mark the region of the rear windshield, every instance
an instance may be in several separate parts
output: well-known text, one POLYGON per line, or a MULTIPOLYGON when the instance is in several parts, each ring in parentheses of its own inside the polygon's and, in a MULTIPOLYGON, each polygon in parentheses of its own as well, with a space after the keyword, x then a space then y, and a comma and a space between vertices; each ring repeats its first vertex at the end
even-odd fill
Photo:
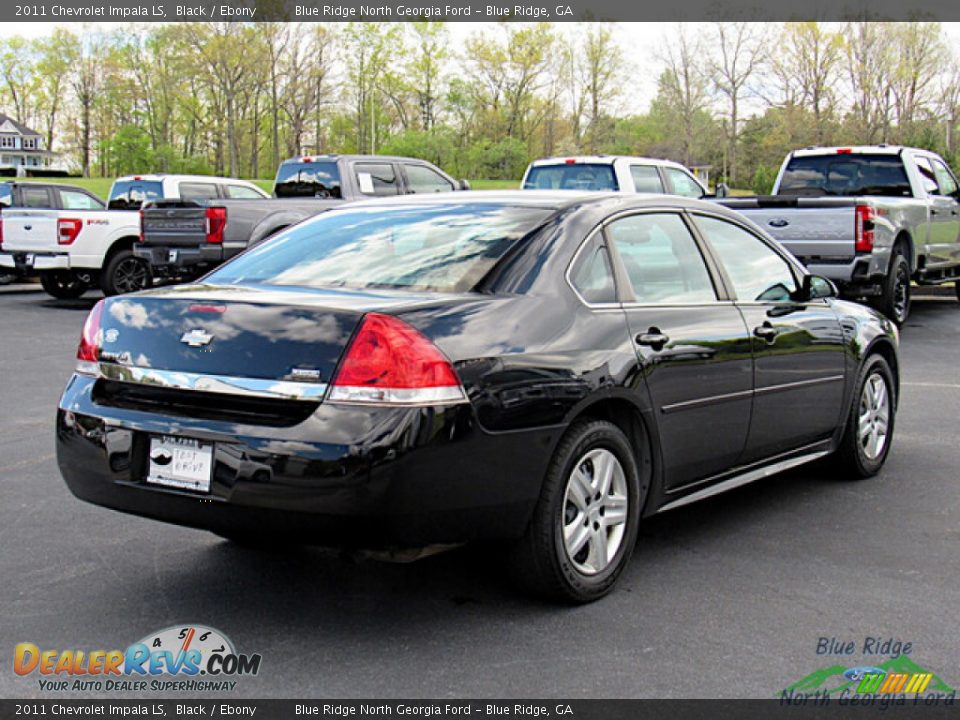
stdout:
POLYGON ((208 277, 207 281, 219 284, 255 284, 316 287, 381 288, 417 289, 462 292, 473 289, 516 242, 538 228, 555 211, 548 209, 470 203, 453 205, 369 207, 331 211, 288 230, 223 266, 208 277))
POLYGON ((286 162, 280 165, 275 183, 274 192, 277 197, 306 197, 341 198, 341 178, 336 162, 316 162, 308 163, 286 162))
POLYGON ((119 180, 113 183, 108 201, 108 209, 124 210, 139 209, 144 202, 163 198, 162 182, 156 181, 127 180, 119 180))
POLYGON ((0 207, 10 207, 13 201, 12 188, 9 183, 0 183, 0 207))
POLYGON ((602 191, 618 191, 618 186, 612 165, 606 164, 563 164, 555 165, 534 166, 530 169, 524 182, 523 189, 602 191))
POLYGON ((778 191, 778 195, 811 196, 846 196, 867 195, 900 196, 908 197, 912 195, 910 185, 901 158, 893 155, 837 154, 816 156, 796 157, 791 160, 784 173, 778 191))

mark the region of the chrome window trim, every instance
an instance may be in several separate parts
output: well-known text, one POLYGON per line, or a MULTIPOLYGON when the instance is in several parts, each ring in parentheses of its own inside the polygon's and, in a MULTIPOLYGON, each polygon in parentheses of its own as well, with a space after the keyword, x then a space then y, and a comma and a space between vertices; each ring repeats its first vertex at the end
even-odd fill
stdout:
POLYGON ((327 393, 327 383, 307 383, 292 381, 204 374, 121 365, 101 362, 97 364, 88 363, 82 368, 78 367, 78 372, 117 382, 172 389, 261 398, 314 402, 320 402, 327 393))

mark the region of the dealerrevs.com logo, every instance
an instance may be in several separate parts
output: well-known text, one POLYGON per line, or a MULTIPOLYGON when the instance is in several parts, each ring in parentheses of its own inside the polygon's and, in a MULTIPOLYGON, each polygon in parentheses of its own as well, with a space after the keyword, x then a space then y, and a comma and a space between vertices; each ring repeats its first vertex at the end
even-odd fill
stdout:
POLYGON ((233 691, 237 684, 236 677, 258 675, 262 655, 237 653, 232 641, 217 629, 197 624, 186 624, 169 627, 149 635, 122 650, 72 650, 42 649, 34 643, 25 642, 15 645, 13 669, 18 676, 38 676, 39 690, 46 692, 73 691, 110 692, 177 691, 233 691))

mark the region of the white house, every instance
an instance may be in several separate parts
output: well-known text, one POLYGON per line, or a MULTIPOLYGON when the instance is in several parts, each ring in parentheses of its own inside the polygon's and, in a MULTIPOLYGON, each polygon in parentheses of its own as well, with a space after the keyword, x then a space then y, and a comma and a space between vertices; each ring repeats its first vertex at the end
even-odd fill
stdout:
POLYGON ((58 162, 58 154, 45 148, 45 138, 39 133, 29 128, 6 115, 0 113, 0 175, 12 176, 47 175, 65 174, 58 162))

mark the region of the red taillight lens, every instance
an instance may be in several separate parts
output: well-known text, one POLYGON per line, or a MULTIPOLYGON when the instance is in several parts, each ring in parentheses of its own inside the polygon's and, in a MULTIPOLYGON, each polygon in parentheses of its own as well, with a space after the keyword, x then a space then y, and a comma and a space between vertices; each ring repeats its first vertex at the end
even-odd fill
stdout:
POLYGON ((226 220, 226 208, 218 207, 206 208, 205 214, 206 222, 206 243, 222 244, 226 220))
POLYGON ((89 313, 84 324, 79 345, 77 351, 77 362, 76 371, 81 374, 92 375, 99 375, 98 365, 99 359, 101 322, 104 300, 99 300, 89 313))
POLYGON ((69 245, 73 243, 81 231, 83 226, 83 221, 80 219, 59 218, 57 222, 57 240, 59 245, 69 245))
POLYGON ((139 224, 140 228, 139 233, 139 242, 145 242, 144 225, 144 212, 141 208, 139 211, 139 224))
POLYGON ((872 252, 874 246, 875 232, 874 221, 876 217, 876 211, 872 206, 864 205, 858 205, 855 209, 855 248, 856 252, 872 252))
POLYGON ((459 380, 450 362, 433 343, 408 324, 391 316, 374 313, 368 313, 350 344, 332 385, 328 400, 332 402, 397 405, 432 405, 464 402, 466 397, 459 380))

